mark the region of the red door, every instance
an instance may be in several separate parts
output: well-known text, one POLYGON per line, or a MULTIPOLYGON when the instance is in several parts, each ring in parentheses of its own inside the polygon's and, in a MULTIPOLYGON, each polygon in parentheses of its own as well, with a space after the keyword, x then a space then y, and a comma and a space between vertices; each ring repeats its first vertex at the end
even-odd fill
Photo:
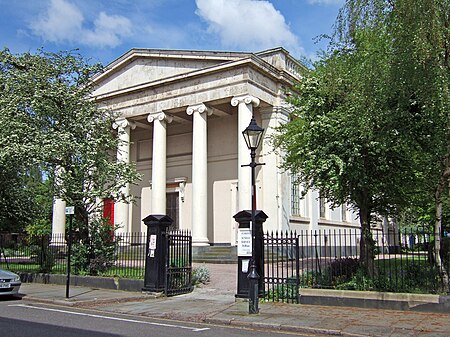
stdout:
POLYGON ((103 201, 103 218, 108 219, 108 223, 114 228, 114 200, 111 198, 105 198, 103 201))

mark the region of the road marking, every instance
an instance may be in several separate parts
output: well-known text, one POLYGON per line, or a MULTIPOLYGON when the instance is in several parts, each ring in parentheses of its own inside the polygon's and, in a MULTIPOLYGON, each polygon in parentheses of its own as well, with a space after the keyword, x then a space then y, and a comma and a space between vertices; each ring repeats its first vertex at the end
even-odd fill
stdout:
POLYGON ((170 324, 163 323, 149 322, 142 321, 131 319, 121 318, 92 314, 77 312, 70 311, 58 309, 46 308, 38 307, 22 304, 15 305, 8 305, 14 307, 21 307, 34 309, 39 310, 49 311, 62 313, 75 315, 82 316, 105 319, 135 323, 158 326, 176 328, 190 330, 194 332, 199 332, 211 329, 209 328, 195 328, 186 326, 170 324))

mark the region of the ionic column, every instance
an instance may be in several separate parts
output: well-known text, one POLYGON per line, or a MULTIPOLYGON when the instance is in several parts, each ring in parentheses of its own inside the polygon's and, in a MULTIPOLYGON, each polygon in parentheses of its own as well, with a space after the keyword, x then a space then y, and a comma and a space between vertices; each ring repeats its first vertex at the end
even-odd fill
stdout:
POLYGON ((231 101, 231 106, 238 106, 238 185, 238 210, 247 210, 251 209, 251 169, 248 167, 242 167, 242 165, 246 165, 250 163, 250 152, 246 145, 242 132, 249 124, 253 114, 253 107, 257 107, 259 104, 259 99, 249 95, 235 96, 231 101))
MULTIPOLYGON (((132 122, 124 118, 119 118, 113 123, 113 128, 118 130, 118 134, 119 142, 117 150, 117 161, 119 162, 130 163, 130 134, 132 129, 135 129, 135 124, 132 122)), ((127 233, 129 229, 129 204, 123 201, 117 200, 114 206, 114 224, 117 229, 117 233, 127 233)), ((128 183, 121 188, 120 192, 123 197, 127 199, 130 194, 130 187, 128 183)))
POLYGON ((205 246, 209 245, 209 241, 207 237, 207 116, 212 114, 203 103, 187 107, 187 115, 193 115, 193 143, 192 166, 192 222, 192 229, 193 245, 198 246, 205 246))
POLYGON ((166 142, 167 144, 166 135, 166 123, 170 123, 173 118, 169 116, 162 112, 163 113, 149 115, 147 119, 150 123, 153 123, 153 142, 152 165, 152 214, 166 214, 166 142))

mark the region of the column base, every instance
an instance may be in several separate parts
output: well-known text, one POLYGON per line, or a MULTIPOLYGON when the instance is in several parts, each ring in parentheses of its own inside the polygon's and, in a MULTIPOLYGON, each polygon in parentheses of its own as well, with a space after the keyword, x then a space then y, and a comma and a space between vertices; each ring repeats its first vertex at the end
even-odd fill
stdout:
POLYGON ((192 245, 197 247, 201 247, 210 246, 209 240, 206 238, 193 238, 192 241, 192 245))

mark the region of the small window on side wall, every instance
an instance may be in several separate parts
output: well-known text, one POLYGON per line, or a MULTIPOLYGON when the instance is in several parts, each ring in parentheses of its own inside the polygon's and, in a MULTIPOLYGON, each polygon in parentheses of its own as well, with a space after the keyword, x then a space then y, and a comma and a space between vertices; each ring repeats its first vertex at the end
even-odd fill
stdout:
POLYGON ((326 214, 326 207, 325 209, 326 202, 325 198, 323 196, 319 196, 319 214, 320 218, 325 218, 326 214))

